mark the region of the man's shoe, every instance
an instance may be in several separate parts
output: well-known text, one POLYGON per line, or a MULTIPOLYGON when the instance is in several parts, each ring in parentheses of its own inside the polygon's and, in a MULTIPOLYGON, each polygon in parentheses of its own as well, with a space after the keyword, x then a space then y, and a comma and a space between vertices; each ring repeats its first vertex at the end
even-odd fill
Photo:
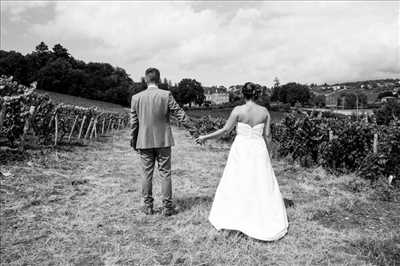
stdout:
POLYGON ((147 215, 153 215, 154 213, 153 207, 149 206, 145 206, 142 208, 142 212, 147 215))

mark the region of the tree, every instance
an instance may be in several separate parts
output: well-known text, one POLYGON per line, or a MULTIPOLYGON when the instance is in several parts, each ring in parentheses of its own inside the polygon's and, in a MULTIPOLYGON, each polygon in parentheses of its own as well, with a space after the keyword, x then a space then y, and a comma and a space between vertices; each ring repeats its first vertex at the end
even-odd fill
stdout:
POLYGON ((25 57, 20 53, 13 51, 8 52, 0 50, 0 73, 9 76, 13 76, 15 80, 24 85, 29 85, 29 65, 25 57))
POLYGON ((340 105, 347 109, 351 109, 356 107, 356 95, 353 93, 343 93, 340 95, 341 99, 340 105))
POLYGON ((308 87, 308 86, 292 82, 286 84, 279 87, 274 87, 272 93, 271 100, 275 101, 279 101, 284 103, 288 103, 293 106, 296 102, 298 102, 303 105, 308 104, 310 99, 311 99, 311 93, 308 87))
POLYGON ((385 97, 387 97, 394 96, 392 91, 386 91, 379 93, 377 99, 380 100, 385 97))
POLYGON ((363 107, 367 105, 368 103, 368 98, 366 94, 364 93, 358 93, 356 94, 358 97, 358 107, 363 107))
POLYGON ((278 78, 276 76, 274 79, 274 84, 272 88, 271 99, 271 101, 279 101, 279 97, 278 94, 280 86, 280 83, 278 78))
MULTIPOLYGON (((121 104, 127 106, 130 100, 129 96, 134 92, 133 82, 124 69, 105 63, 87 63, 76 59, 69 55, 68 50, 59 44, 55 45, 50 52, 45 42, 41 42, 34 51, 26 55, 21 54, 13 51, 4 51, 0 50, 0 73, 10 76, 13 76, 16 81, 24 85, 28 85, 34 81, 38 82, 37 88, 62 93, 121 104)), ((143 87, 141 83, 140 90, 143 87)))
POLYGON ((273 87, 275 88, 280 86, 280 82, 277 76, 276 78, 275 76, 274 81, 274 86, 273 87))
POLYGON ((169 88, 168 81, 165 77, 162 82, 159 84, 158 85, 159 88, 165 90, 169 90, 169 88))
POLYGON ((351 109, 364 106, 367 104, 367 96, 363 93, 359 93, 355 94, 355 93, 346 92, 339 95, 341 96, 341 100, 339 101, 339 105, 344 105, 344 108, 351 109), (344 99, 344 103, 342 102, 344 99))
POLYGON ((56 44, 52 49, 55 56, 58 57, 68 58, 69 56, 68 50, 65 48, 60 44, 56 44))
POLYGON ((204 94, 204 90, 200 82, 198 82, 194 79, 190 79, 186 78, 187 79, 182 79, 179 83, 177 87, 172 90, 171 90, 177 102, 181 105, 185 104, 189 104, 190 108, 192 103, 195 103, 199 105, 203 104, 205 98, 204 94))
POLYGON ((374 111, 376 118, 377 123, 380 124, 388 125, 392 120, 396 119, 400 119, 400 102, 395 100, 394 100, 386 102, 386 103, 380 108, 374 111))
POLYGON ((320 107, 325 107, 326 105, 326 100, 324 95, 318 95, 314 97, 313 102, 315 106, 320 107))
POLYGON ((267 108, 268 110, 270 107, 270 96, 269 96, 265 94, 262 95, 255 101, 259 104, 267 108))
MULTIPOLYGON (((71 79, 70 71, 72 70, 71 64, 62 58, 53 61, 48 64, 42 68, 40 70, 37 74, 37 80, 38 82, 37 87, 43 90, 60 92, 63 93, 69 93, 68 89, 72 83, 76 82, 71 79)), ((81 96, 85 97, 88 95, 83 95, 81 96)))
POLYGON ((42 41, 40 44, 35 47, 35 52, 40 54, 44 53, 48 53, 49 51, 48 46, 42 41))
POLYGON ((229 91, 229 102, 233 102, 240 101, 241 99, 241 98, 240 94, 234 91, 229 91))

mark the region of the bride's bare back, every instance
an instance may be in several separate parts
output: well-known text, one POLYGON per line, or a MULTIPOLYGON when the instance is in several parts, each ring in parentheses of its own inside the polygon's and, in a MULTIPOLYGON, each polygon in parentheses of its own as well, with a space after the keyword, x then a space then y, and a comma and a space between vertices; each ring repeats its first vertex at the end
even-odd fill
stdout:
POLYGON ((264 128, 263 133, 264 139, 268 142, 267 140, 270 136, 270 117, 269 113, 267 109, 249 100, 246 104, 239 106, 235 107, 232 111, 223 128, 216 131, 207 135, 201 136, 195 140, 196 142, 201 143, 208 139, 218 137, 225 133, 229 132, 235 127, 238 122, 244 123, 252 127, 264 123, 264 128))
POLYGON ((247 124, 252 127, 259 124, 266 123, 267 123, 268 115, 268 111, 266 108, 254 103, 246 103, 246 104, 236 107, 237 115, 237 121, 243 123, 247 124))

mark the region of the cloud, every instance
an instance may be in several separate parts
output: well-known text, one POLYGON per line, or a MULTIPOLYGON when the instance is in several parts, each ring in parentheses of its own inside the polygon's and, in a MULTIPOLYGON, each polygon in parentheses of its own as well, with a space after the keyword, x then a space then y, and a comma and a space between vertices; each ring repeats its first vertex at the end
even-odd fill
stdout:
POLYGON ((51 1, 41 1, 37 0, 33 1, 25 1, 21 0, 23 1, 4 1, 0 2, 1 11, 2 15, 5 14, 9 17, 11 21, 18 21, 23 20, 23 18, 22 14, 26 12, 28 10, 34 8, 38 8, 51 4, 51 1))
MULTIPOLYGON (((84 2, 56 2, 53 7, 53 14, 44 22, 38 23, 33 15, 30 19, 30 25, 24 30, 32 41, 43 40, 48 43, 61 43, 68 48, 73 55, 84 60, 109 62, 125 68, 135 80, 139 79, 147 66, 158 66, 165 76, 175 81, 185 77, 193 77, 208 85, 242 83, 248 80, 270 85, 274 77, 278 76, 282 82, 294 81, 305 82, 331 82, 400 76, 398 2, 369 2, 365 3, 349 2, 255 2, 250 4, 234 2, 219 3, 215 2, 120 2, 86 1, 84 2)), ((9 17, 20 17, 38 7, 29 5, 9 5, 4 12, 9 17)), ((10 42, 4 41, 5 45, 18 44, 17 37, 8 35, 10 42)), ((44 1, 39 6, 50 5, 44 1)), ((33 48, 37 43, 30 43, 33 48)))

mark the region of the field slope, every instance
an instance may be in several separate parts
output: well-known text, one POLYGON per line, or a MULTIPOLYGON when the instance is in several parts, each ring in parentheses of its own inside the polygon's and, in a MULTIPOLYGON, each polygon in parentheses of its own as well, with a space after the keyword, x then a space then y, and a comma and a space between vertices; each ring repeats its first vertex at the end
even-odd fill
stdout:
MULTIPOLYGON (((0 166, 1 176, 0 194, 1 198, 1 241, 0 256, 2 265, 208 265, 398 265, 400 250, 399 244, 400 204, 394 200, 385 198, 352 175, 337 177, 328 175, 321 168, 305 169, 281 160, 273 162, 282 193, 285 197, 293 200, 294 206, 287 208, 290 225, 288 235, 278 242, 266 243, 254 240, 237 233, 216 231, 207 220, 214 193, 223 169, 228 152, 228 145, 214 142, 202 147, 196 146, 186 132, 174 128, 177 144, 173 151, 173 174, 174 196, 180 211, 177 215, 165 218, 160 215, 146 216, 140 212, 141 200, 141 186, 138 157, 129 147, 129 131, 125 130, 100 142, 81 147, 62 146, 48 152, 31 151, 29 157, 21 161, 9 162, 0 166)), ((156 176, 154 187, 157 199, 156 204, 160 207, 160 183, 156 176)))
POLYGON ((94 100, 76 96, 65 94, 50 91, 36 90, 37 92, 41 94, 45 94, 49 95, 50 99, 56 103, 60 103, 85 107, 96 107, 102 110, 108 111, 119 112, 126 110, 123 106, 116 104, 102 101, 94 100))

